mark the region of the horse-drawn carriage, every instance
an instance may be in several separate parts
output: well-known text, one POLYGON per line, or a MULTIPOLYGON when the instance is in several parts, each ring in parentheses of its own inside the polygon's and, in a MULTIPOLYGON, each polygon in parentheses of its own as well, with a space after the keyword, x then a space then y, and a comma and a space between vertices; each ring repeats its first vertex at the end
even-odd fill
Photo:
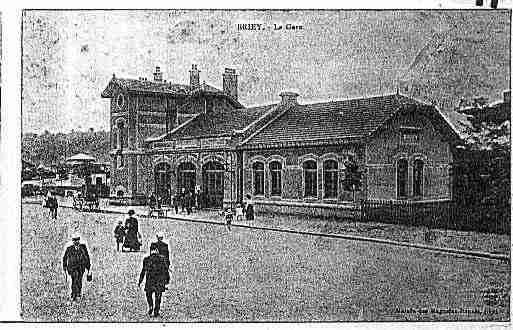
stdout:
POLYGON ((84 186, 81 192, 77 192, 73 197, 73 208, 82 211, 94 211, 99 210, 99 199, 98 195, 93 187, 84 186))

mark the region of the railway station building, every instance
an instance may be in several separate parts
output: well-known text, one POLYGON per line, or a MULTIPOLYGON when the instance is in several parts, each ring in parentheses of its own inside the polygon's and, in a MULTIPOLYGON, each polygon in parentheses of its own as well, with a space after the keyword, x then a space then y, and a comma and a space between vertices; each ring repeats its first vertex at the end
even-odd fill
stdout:
POLYGON ((164 81, 159 66, 155 70, 153 80, 119 78, 114 75, 100 96, 110 99, 111 153, 112 159, 111 196, 135 204, 142 203, 151 192, 163 197, 183 191, 202 191, 205 196, 206 207, 217 208, 239 201, 250 195, 257 210, 319 214, 337 214, 351 209, 360 200, 446 201, 451 199, 453 186, 450 170, 453 159, 453 149, 459 141, 458 135, 442 114, 434 107, 398 93, 373 97, 308 104, 301 104, 299 94, 292 92, 281 92, 276 103, 262 106, 244 107, 238 100, 238 76, 235 70, 227 68, 222 75, 222 90, 200 81, 200 72, 195 64, 189 71, 190 84, 180 85, 164 81), (348 160, 355 162, 362 173, 362 186, 355 196, 343 185, 348 160))

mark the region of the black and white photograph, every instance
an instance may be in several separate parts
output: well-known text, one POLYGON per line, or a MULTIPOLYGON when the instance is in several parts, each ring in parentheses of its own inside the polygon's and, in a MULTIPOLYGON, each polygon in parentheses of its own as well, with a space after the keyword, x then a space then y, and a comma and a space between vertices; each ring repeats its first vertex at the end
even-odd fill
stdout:
POLYGON ((511 10, 472 1, 473 9, 307 10, 303 9, 101 10, 23 9, 21 16, 21 145, 20 316, 26 322, 383 322, 510 321, 511 264, 510 215, 511 10))

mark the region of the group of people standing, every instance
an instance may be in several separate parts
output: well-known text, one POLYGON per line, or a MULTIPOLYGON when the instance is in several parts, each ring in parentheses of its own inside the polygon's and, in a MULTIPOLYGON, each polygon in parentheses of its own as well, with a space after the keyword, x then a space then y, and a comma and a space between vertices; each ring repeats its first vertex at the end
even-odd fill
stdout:
POLYGON ((246 195, 246 203, 238 203, 235 208, 234 213, 232 208, 227 208, 223 210, 222 215, 224 217, 226 226, 229 231, 231 230, 231 226, 234 216, 236 221, 240 221, 246 219, 247 221, 254 220, 254 208, 252 200, 250 195, 246 195))
POLYGON ((150 209, 148 214, 152 214, 152 210, 161 209, 162 205, 166 204, 174 208, 176 214, 180 213, 180 212, 189 214, 193 213, 193 209, 197 210, 201 210, 204 206, 204 195, 202 191, 198 187, 193 191, 188 191, 183 187, 178 194, 171 194, 167 192, 163 196, 159 196, 155 193, 151 193, 148 199, 148 205, 150 209))
POLYGON ((194 193, 191 191, 186 191, 185 188, 182 188, 181 192, 171 196, 171 203, 175 210, 175 213, 178 214, 180 209, 182 213, 186 212, 189 216, 193 211, 193 207, 197 210, 201 210, 201 204, 198 199, 199 195, 194 193))
POLYGON ((121 246, 121 252, 134 252, 139 251, 142 244, 142 238, 139 232, 138 220, 135 217, 135 210, 128 210, 128 217, 125 221, 124 226, 121 220, 120 220, 114 231, 114 235, 116 240, 117 246, 117 251, 119 251, 121 246))

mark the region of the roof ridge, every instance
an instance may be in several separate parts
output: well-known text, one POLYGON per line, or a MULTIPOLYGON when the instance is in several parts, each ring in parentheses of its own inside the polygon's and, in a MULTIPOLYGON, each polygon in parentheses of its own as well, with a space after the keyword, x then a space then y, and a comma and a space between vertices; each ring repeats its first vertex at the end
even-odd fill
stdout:
POLYGON ((376 96, 366 97, 351 98, 343 99, 339 99, 327 101, 309 103, 299 104, 297 105, 303 107, 313 105, 321 105, 333 103, 338 103, 351 102, 365 100, 371 100, 375 99, 395 97, 399 96, 405 98, 410 98, 408 97, 400 94, 392 93, 394 94, 374 95, 376 96))
POLYGON ((244 110, 242 111, 250 110, 247 112, 255 111, 256 109, 260 109, 268 107, 275 107, 279 105, 280 103, 281 102, 277 102, 275 103, 265 105, 255 106, 253 106, 248 108, 236 109, 239 110, 244 110))
POLYGON ((197 113, 196 115, 195 113, 192 117, 176 127, 172 130, 162 135, 152 139, 152 138, 147 139, 144 141, 149 142, 157 142, 164 139, 169 136, 173 134, 180 129, 181 129, 189 124, 199 117, 199 116, 203 114, 204 113, 197 113))
POLYGON ((187 86, 191 86, 189 85, 180 83, 168 82, 163 82, 165 81, 160 82, 156 82, 152 80, 142 80, 135 78, 123 78, 115 77, 112 79, 117 80, 122 80, 138 82, 147 83, 158 85, 174 85, 187 86))
MULTIPOLYGON (((279 114, 254 132, 239 144, 243 145, 250 141, 251 139, 262 131, 285 114, 290 109, 298 105, 296 104, 291 104, 283 109, 279 114)), ((279 103, 277 107, 273 109, 277 109, 280 105, 279 103)))
MULTIPOLYGON (((279 103, 271 105, 270 105, 253 108, 253 109, 260 108, 264 108, 269 107, 269 109, 263 114, 258 118, 245 127, 239 130, 234 130, 235 133, 237 133, 241 134, 246 132, 252 127, 256 125, 261 121, 263 120, 273 112, 279 105, 279 103)), ((246 110, 250 110, 248 109, 243 109, 246 110)))

